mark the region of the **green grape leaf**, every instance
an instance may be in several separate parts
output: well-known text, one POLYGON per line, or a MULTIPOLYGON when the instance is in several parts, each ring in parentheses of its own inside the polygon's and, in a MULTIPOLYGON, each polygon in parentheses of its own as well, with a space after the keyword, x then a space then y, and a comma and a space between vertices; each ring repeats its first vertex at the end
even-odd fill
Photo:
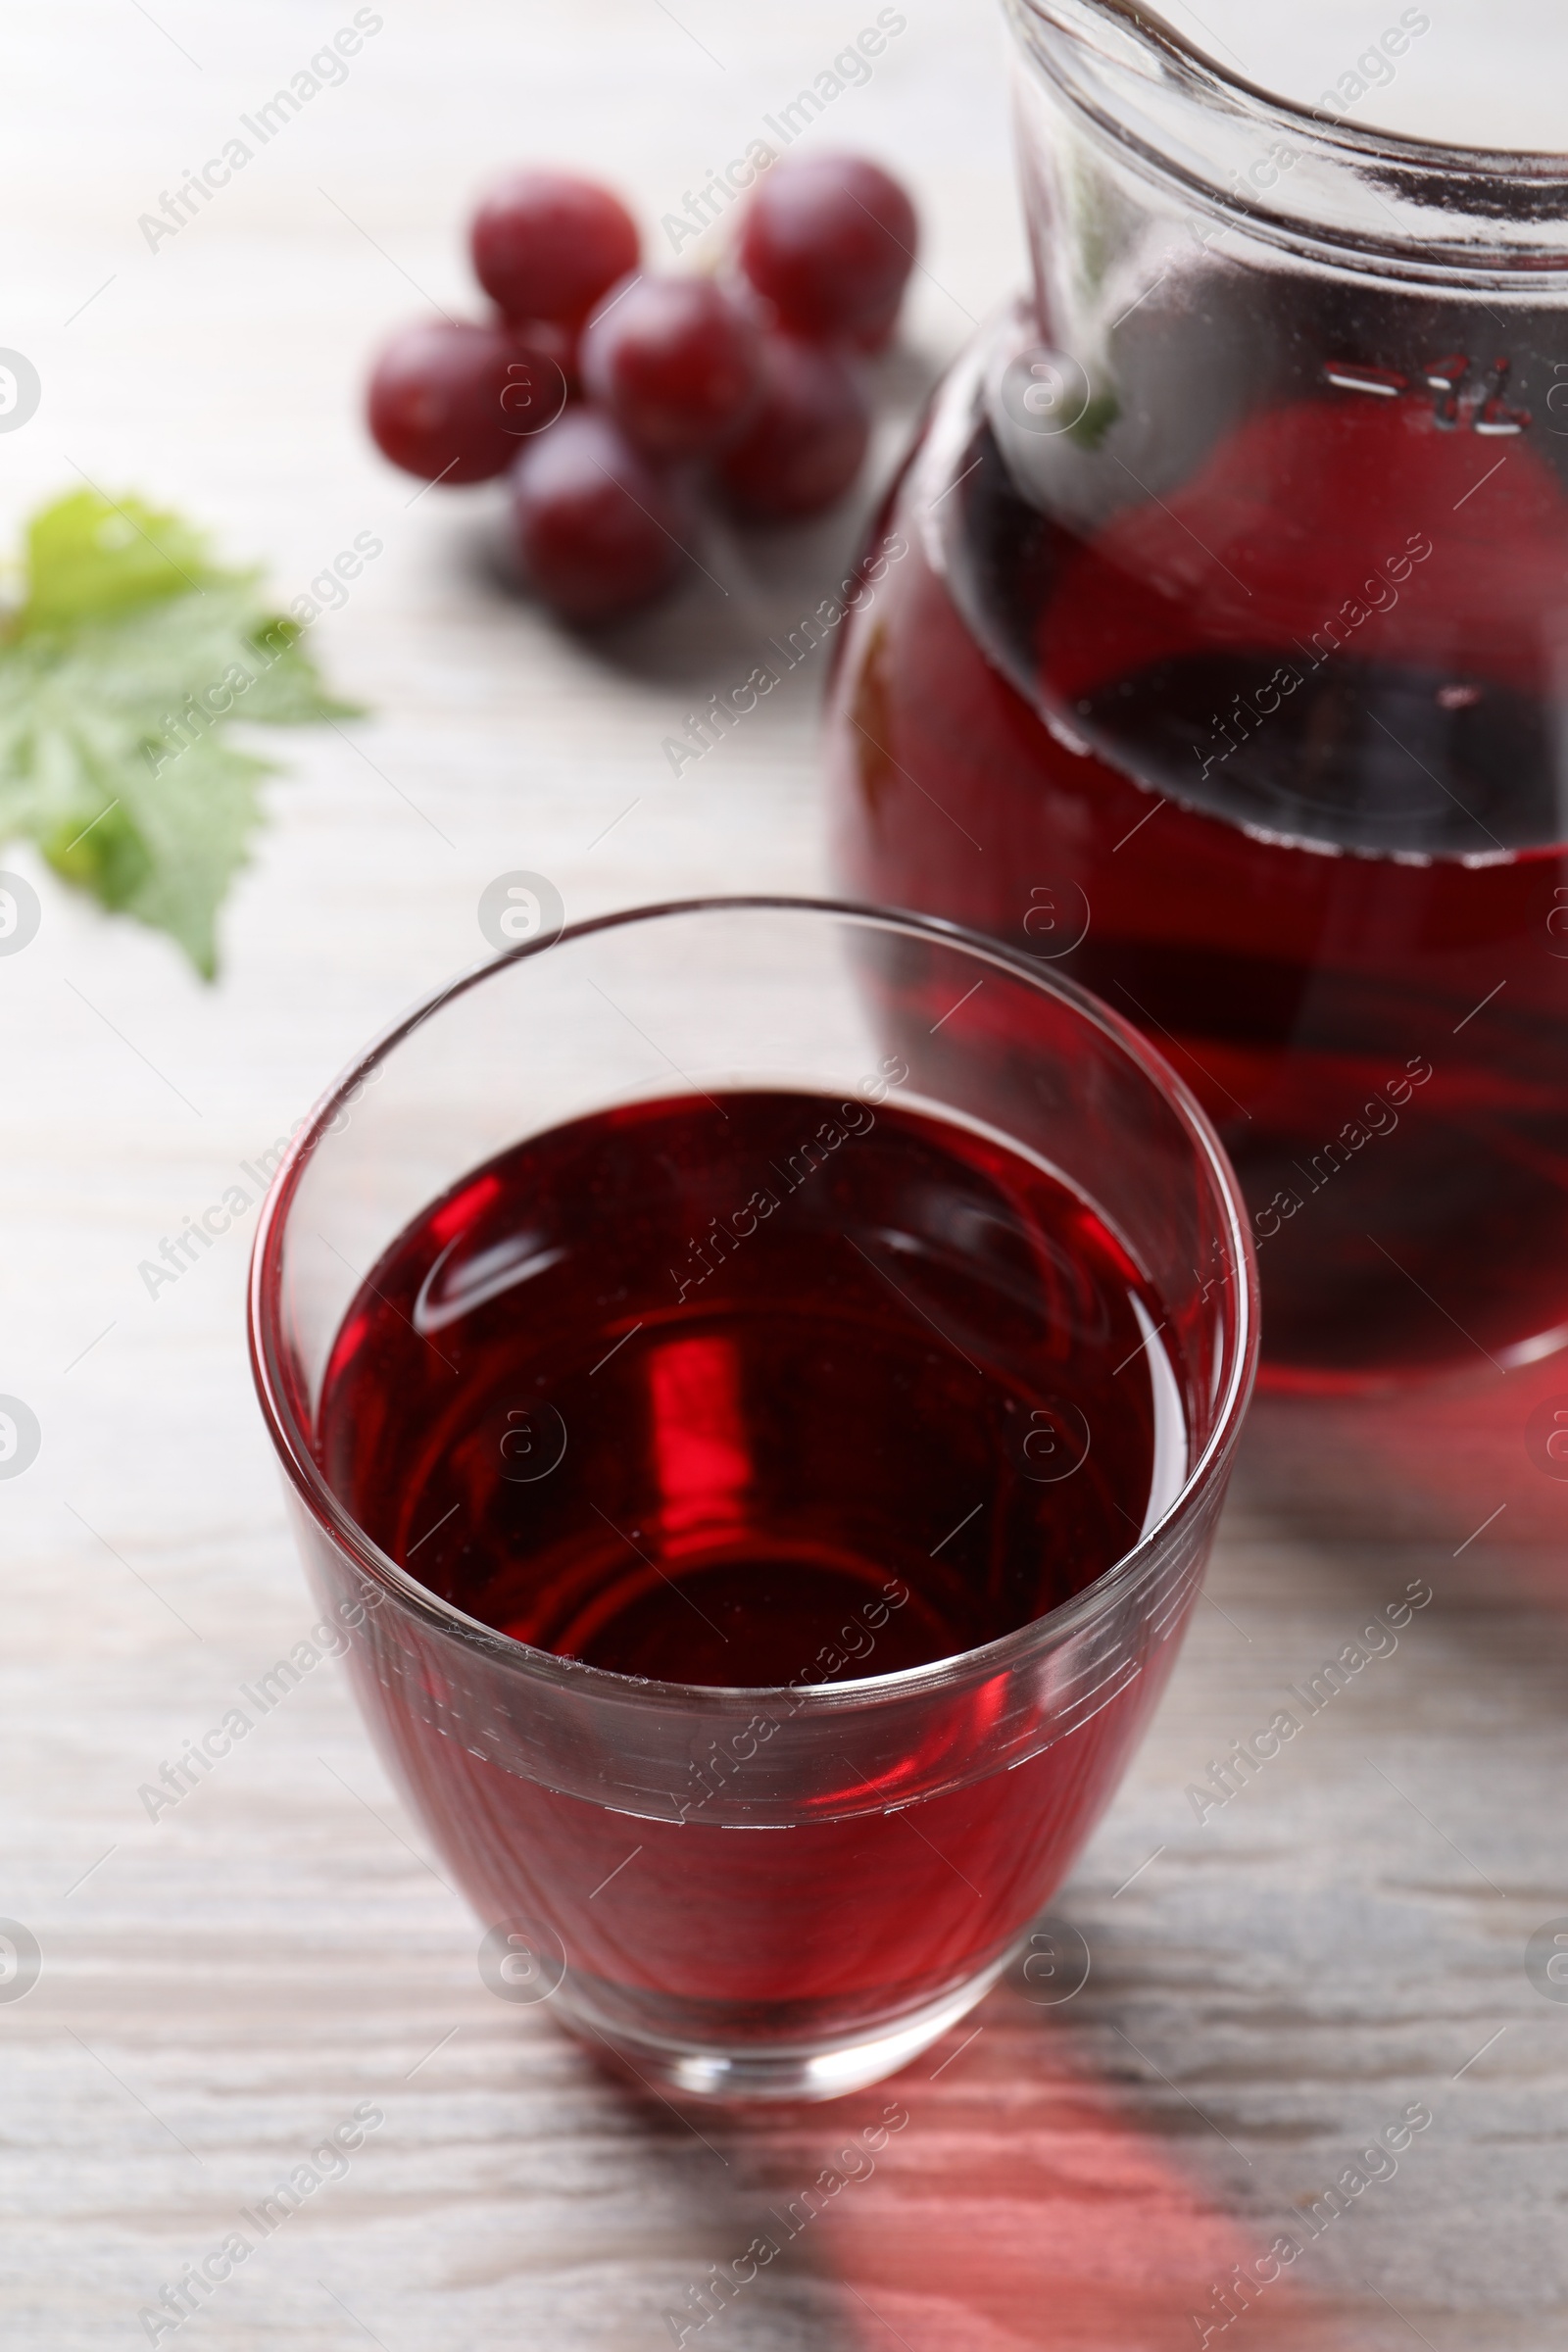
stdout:
POLYGON ((27 837, 66 880, 91 892, 107 909, 128 914, 172 936, 205 978, 217 973, 217 911, 262 816, 257 785, 272 764, 229 743, 232 723, 304 724, 356 715, 354 707, 329 699, 295 622, 267 609, 256 572, 221 569, 211 562, 205 537, 186 521, 128 497, 116 504, 88 490, 71 494, 33 516, 25 537, 25 594, 0 629, 0 840, 27 837))

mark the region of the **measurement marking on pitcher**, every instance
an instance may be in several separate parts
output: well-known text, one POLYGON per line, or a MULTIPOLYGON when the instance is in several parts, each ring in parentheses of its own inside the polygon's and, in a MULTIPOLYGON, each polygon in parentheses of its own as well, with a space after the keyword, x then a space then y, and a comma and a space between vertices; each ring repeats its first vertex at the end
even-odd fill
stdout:
POLYGON ((1325 378, 1334 387, 1394 399, 1407 389, 1407 379, 1396 370, 1332 362, 1325 365, 1325 378))

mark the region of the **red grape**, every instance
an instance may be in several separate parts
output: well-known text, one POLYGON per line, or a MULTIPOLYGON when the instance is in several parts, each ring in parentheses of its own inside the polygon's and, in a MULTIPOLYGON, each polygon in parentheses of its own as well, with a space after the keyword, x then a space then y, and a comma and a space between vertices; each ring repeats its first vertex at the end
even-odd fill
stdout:
POLYGON ((848 340, 855 350, 873 357, 884 352, 892 342, 897 325, 902 303, 902 291, 887 303, 881 313, 863 322, 849 335, 848 340))
POLYGON ((664 482, 608 416, 578 407, 521 452, 512 476, 514 520, 517 550, 528 583, 563 615, 579 623, 607 619, 649 600, 671 581, 681 562, 680 540, 688 528, 684 513, 664 482))
POLYGON ((666 276, 628 281, 585 330, 581 348, 581 373, 589 397, 609 409, 629 437, 652 455, 667 458, 696 454, 734 434, 756 393, 761 371, 760 337, 756 325, 711 278, 666 276))
POLYGON ((514 172, 491 188, 477 210, 471 228, 471 258, 480 283, 511 320, 548 319, 578 323, 609 287, 638 265, 639 239, 635 223, 616 196, 596 183, 563 172, 537 169, 514 172))
POLYGON ((519 438, 550 422, 564 404, 567 387, 560 365, 516 330, 506 325, 463 323, 437 319, 407 328, 384 349, 371 374, 368 405, 370 431, 385 456, 412 474, 455 485, 479 481, 502 472, 516 453, 519 438))
POLYGON ((519 323, 508 321, 509 331, 521 338, 542 357, 554 361, 561 370, 564 379, 573 394, 579 389, 578 360, 579 334, 577 327, 560 321, 538 318, 519 323))
POLYGON ((852 483, 865 455, 870 425, 869 408, 855 369, 837 350, 777 332, 763 342, 763 388, 740 439, 717 457, 716 473, 733 507, 761 520, 783 520, 813 514, 834 502, 852 483))
POLYGON ((825 154, 799 158, 777 166, 760 184, 745 216, 740 242, 740 264, 756 288, 775 305, 783 324, 807 336, 852 335, 880 325, 901 295, 914 259, 918 222, 903 187, 875 164, 854 157, 825 154))

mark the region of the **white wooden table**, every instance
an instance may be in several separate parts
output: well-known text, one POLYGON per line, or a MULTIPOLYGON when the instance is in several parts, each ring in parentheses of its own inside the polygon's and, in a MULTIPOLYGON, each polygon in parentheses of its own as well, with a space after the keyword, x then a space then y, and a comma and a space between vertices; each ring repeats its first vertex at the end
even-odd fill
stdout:
MULTIPOLYGON (((0 966, 5 1145, 0 1180, 0 1387, 37 1412, 44 1445, 25 1476, 3 1483, 5 1843, 0 1908, 39 1939, 41 1980, 0 2010, 0 2341, 35 2352, 88 2352, 149 2340, 138 2317, 363 2101, 385 2122, 176 2331, 181 2344, 398 2352, 630 2352, 672 2340, 663 2316, 821 2168, 887 2094, 759 2120, 679 2116, 612 2085, 540 2013, 496 2003, 475 1973, 476 1929, 436 1877, 374 1764, 336 1666, 322 1664, 190 1795, 150 1822, 137 1792, 310 1623, 243 1358, 248 1219, 152 1299, 137 1263, 234 1182, 368 1032, 481 947, 474 906, 493 875, 522 865, 554 877, 570 912, 705 888, 810 889, 823 881, 808 669, 677 783, 659 745, 695 700, 744 674, 762 636, 796 623, 856 535, 851 515, 764 550, 716 549, 722 580, 592 654, 562 639, 487 576, 495 497, 418 498, 367 449, 356 411, 367 348, 422 302, 466 303, 458 225, 478 176, 534 154, 595 166, 634 194, 650 229, 876 13, 662 0, 390 0, 342 86, 321 91, 180 234, 149 251, 136 221, 352 18, 327 0, 55 0, 7 24, 0 99, 7 164, 2 343, 34 359, 45 394, 33 422, 0 441, 4 526, 79 475, 186 506, 292 596, 363 529, 386 549, 316 635, 333 677, 374 719, 282 742, 294 771, 225 921, 225 976, 206 991, 162 940, 99 918, 17 850, 45 905, 39 937, 0 966)), ((904 2344, 909 2352, 1175 2352, 1237 2263, 1251 2263, 1412 2102, 1434 2121, 1218 2341, 1340 2352, 1555 2352, 1568 2326, 1567 2012, 1526 1979, 1526 1938, 1568 1909, 1567 1494, 1524 1451, 1530 1403, 1568 1385, 1552 1368, 1395 1406, 1258 1411, 1205 1605, 1152 1739, 1058 1907, 1093 1950, 1088 1987, 1058 2010, 1004 1988, 894 2087, 912 2119, 877 2166, 697 2341, 770 2351, 904 2344), (1437 1597, 1244 1793, 1200 1823, 1185 1790, 1415 1578, 1437 1597)), ((998 28, 988 0, 909 0, 907 29, 824 126, 908 172, 930 230, 907 346, 888 367, 884 469, 920 388, 1019 272, 998 28)))

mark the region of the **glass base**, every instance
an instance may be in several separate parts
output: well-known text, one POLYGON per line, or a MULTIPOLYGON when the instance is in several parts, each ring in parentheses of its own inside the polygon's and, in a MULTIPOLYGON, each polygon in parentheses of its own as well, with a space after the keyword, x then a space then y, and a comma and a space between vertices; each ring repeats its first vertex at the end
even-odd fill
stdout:
POLYGON ((735 2102, 831 2100, 894 2075, 937 2039, 982 1998, 1011 1962, 1011 1951, 961 1987, 925 2008, 852 2039, 811 2045, 768 2044, 694 2047, 601 2024, 565 1995, 554 2006, 560 2022, 600 2057, 647 2086, 689 2099, 735 2102))

